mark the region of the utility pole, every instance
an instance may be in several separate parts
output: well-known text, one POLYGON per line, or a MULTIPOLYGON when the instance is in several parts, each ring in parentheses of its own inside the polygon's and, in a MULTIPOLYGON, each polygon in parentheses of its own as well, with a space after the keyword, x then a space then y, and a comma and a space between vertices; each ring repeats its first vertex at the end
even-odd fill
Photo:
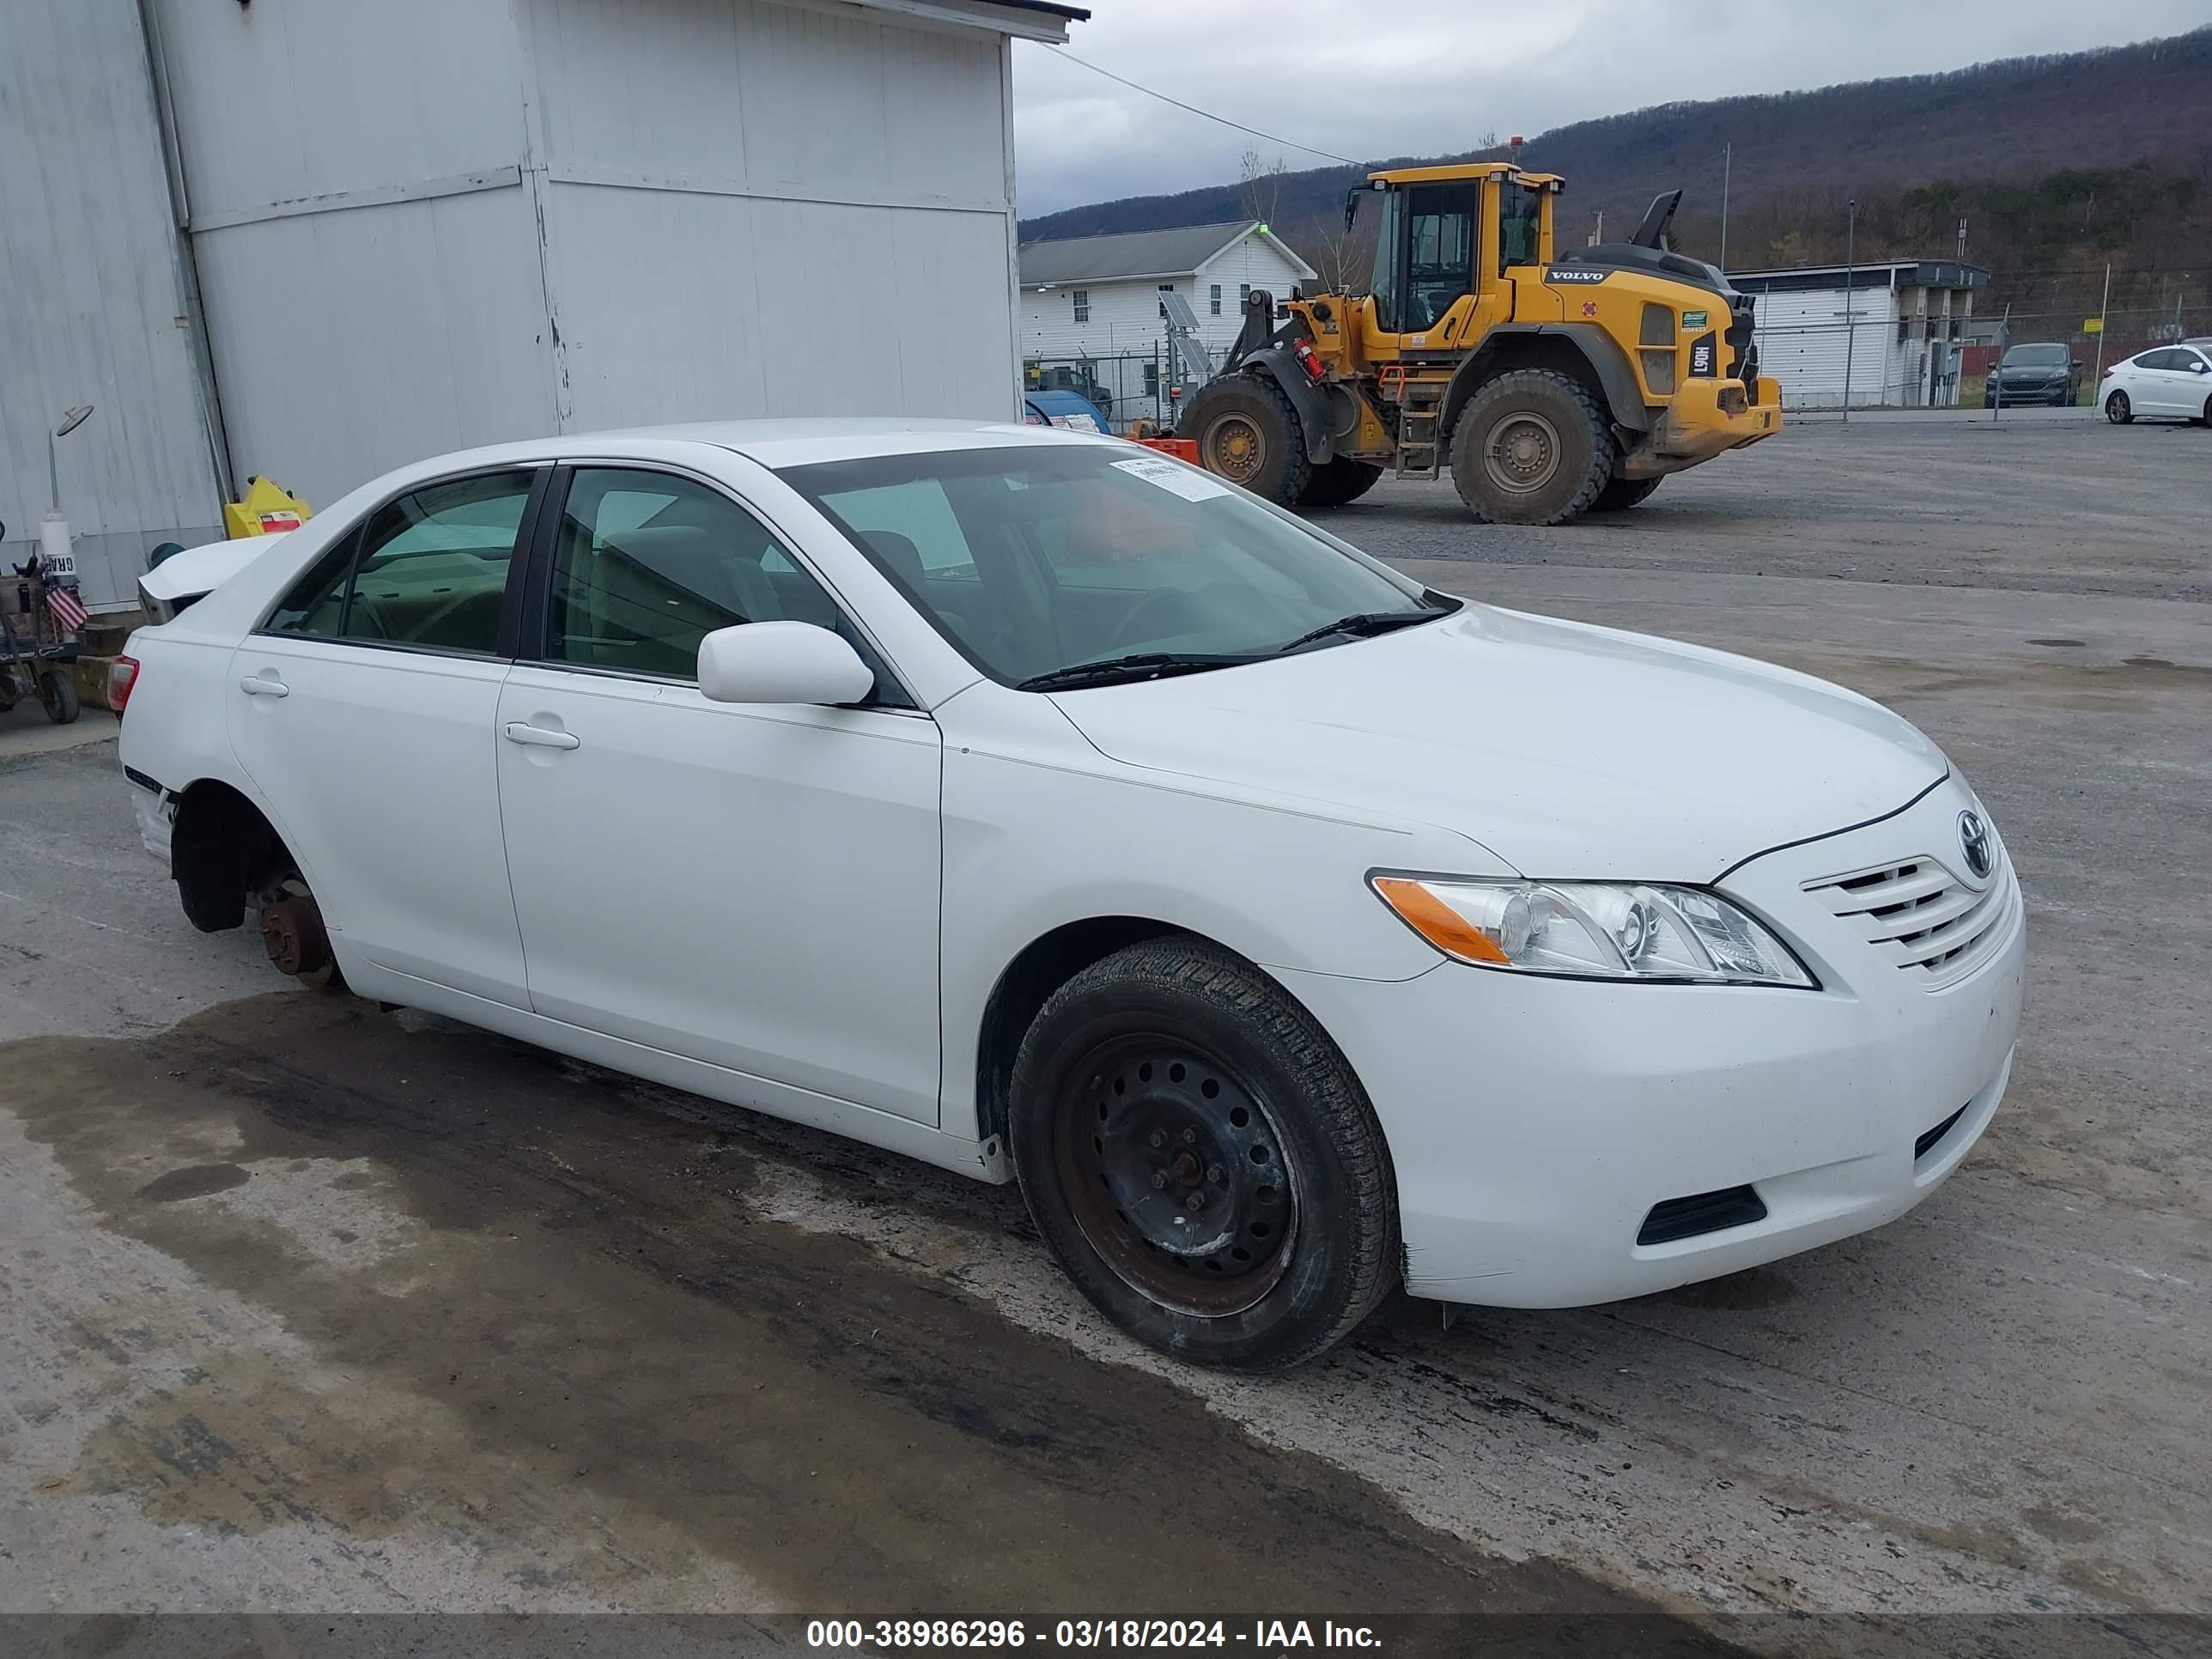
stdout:
MULTIPOLYGON (((2009 337, 2009 319, 2012 304, 2008 300, 1995 342, 1996 356, 1992 361, 1989 376, 1995 376, 2002 359, 2009 337)), ((2000 420, 2002 407, 2002 386, 2001 381, 1995 399, 1990 404, 1993 425, 2000 420)))
POLYGON ((2109 259, 2106 264, 2095 354, 2095 366, 2091 384, 2093 401, 2097 396, 2099 384, 2101 380, 2102 359, 2105 343, 2106 321, 2108 316, 2111 266, 2109 259))
POLYGON ((1856 200, 1851 198, 1847 203, 1847 248, 1844 315, 1846 325, 1846 368, 1844 389, 1844 422, 1848 424, 1850 408, 1850 395, 1856 331, 1855 283, 1855 240, 1856 200))
POLYGON ((1732 160, 1732 143, 1724 143, 1723 196, 1721 209, 1719 266, 1725 273, 1727 264, 1729 184, 1732 160))

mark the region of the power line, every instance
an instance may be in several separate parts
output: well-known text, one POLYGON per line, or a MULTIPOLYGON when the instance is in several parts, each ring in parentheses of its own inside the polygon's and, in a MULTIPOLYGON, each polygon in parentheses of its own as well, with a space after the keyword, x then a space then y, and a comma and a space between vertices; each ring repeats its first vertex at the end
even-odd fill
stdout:
POLYGON ((1263 139, 1355 167, 1364 165, 1358 161, 1262 131, 1199 107, 1133 81, 1060 48, 1055 54, 1130 88, 1202 118, 1263 139))

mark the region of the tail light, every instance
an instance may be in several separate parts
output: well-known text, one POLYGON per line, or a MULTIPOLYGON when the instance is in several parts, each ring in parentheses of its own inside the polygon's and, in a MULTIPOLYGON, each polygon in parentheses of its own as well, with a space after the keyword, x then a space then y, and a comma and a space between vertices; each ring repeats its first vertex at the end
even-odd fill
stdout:
POLYGON ((1301 339, 1294 345, 1294 355, 1309 380, 1316 383, 1323 379, 1327 372, 1326 364, 1314 350, 1310 342, 1301 339))
POLYGON ((107 700, 109 707, 119 718, 125 713, 142 665, 135 658, 123 654, 113 660, 109 668, 107 685, 107 700))

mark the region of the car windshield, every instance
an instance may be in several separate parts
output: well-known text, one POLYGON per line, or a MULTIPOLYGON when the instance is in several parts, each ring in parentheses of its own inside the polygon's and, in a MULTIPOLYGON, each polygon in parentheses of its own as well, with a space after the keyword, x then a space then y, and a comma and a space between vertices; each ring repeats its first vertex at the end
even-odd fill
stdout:
POLYGON ((2006 352, 2002 362, 2008 367, 2048 367, 2063 365, 2069 362, 2069 348, 2060 344, 2035 344, 2014 347, 2006 352))
POLYGON ((1440 616, 1457 605, 1195 469, 1131 445, 1028 444, 868 458, 783 469, 780 475, 816 503, 974 664, 1004 684, 1079 678, 1088 667, 1133 659, 1149 667, 1127 678, 1230 665, 1291 648, 1316 648, 1440 616))

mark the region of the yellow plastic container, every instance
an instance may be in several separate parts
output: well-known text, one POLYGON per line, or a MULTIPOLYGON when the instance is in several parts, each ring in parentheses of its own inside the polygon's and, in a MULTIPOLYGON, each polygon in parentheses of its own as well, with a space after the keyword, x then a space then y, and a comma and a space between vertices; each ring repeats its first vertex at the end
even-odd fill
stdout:
POLYGON ((224 521, 227 535, 233 539, 296 529, 313 514, 309 505, 265 478, 251 476, 243 500, 224 506, 224 521))

